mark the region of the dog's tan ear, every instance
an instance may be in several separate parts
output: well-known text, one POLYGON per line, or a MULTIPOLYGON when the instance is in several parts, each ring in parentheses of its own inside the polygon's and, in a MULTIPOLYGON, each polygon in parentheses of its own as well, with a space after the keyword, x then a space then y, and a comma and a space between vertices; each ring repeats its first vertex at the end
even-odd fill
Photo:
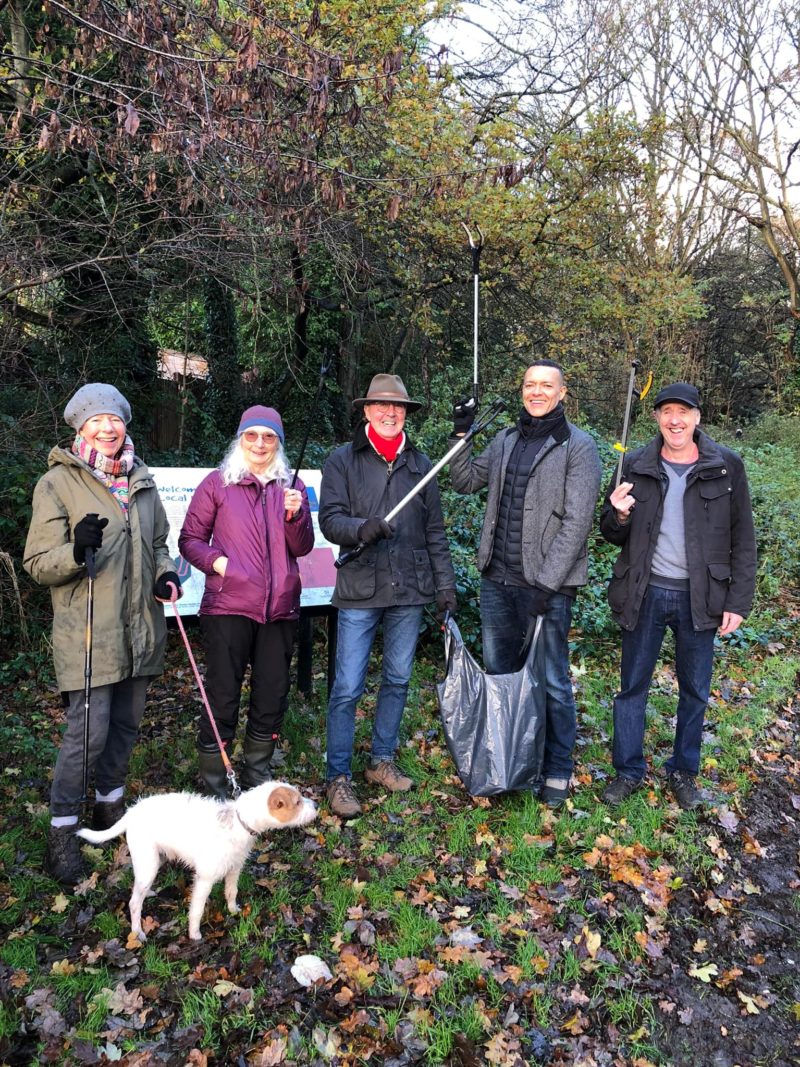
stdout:
POLYGON ((294 787, 281 785, 270 791, 267 804, 270 815, 280 822, 288 822, 292 820, 302 799, 298 791, 294 787))

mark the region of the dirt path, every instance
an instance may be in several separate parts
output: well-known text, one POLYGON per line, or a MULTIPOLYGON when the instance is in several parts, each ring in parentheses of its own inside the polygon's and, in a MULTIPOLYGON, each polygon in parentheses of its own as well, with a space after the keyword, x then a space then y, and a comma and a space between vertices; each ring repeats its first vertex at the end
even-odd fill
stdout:
POLYGON ((753 754, 756 783, 739 808, 734 797, 728 807, 708 813, 706 843, 715 861, 706 883, 688 883, 677 893, 671 912, 670 950, 653 975, 651 992, 658 1004, 663 1035, 658 1044, 675 1067, 794 1067, 800 1063, 800 748, 800 703, 796 700, 773 725, 765 744, 753 754), (689 977, 693 964, 700 977, 689 977))

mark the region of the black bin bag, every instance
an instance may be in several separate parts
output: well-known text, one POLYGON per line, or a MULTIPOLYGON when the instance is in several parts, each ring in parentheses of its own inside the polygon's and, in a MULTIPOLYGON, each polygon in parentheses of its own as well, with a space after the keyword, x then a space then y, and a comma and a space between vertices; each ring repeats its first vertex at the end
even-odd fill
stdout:
POLYGON ((545 738, 545 685, 543 655, 537 653, 541 626, 539 619, 522 668, 513 674, 491 675, 482 671, 466 647, 455 621, 447 616, 444 629, 447 670, 445 679, 436 686, 446 743, 465 788, 472 796, 490 796, 516 790, 537 790, 541 783, 545 738))

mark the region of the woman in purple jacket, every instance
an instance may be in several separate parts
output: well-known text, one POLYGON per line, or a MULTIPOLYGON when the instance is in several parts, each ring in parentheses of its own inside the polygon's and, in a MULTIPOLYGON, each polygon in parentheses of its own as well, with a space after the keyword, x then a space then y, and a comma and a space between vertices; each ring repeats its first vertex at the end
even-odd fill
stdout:
MULTIPOLYGON (((206 656, 206 688, 221 737, 227 748, 233 741, 237 727, 242 683, 247 666, 251 665, 251 693, 244 745, 243 788, 251 788, 271 778, 271 760, 281 730, 290 683, 289 671, 300 608, 301 586, 297 558, 312 551, 314 535, 308 498, 301 480, 289 489, 291 474, 283 449, 284 429, 277 410, 258 405, 244 411, 235 437, 218 469, 207 475, 194 492, 179 538, 180 555, 207 576, 199 614, 206 656)), ((200 773, 211 795, 226 797, 226 772, 211 726, 205 714, 200 721, 198 752, 200 773)))

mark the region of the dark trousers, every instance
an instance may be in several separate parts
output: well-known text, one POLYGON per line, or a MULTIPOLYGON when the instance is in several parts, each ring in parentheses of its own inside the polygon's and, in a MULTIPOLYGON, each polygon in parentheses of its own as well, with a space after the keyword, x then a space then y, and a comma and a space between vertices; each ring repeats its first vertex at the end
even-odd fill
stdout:
MULTIPOLYGON (((551 598, 545 614, 541 640, 545 663, 546 693, 546 738, 543 770, 545 777, 570 777, 573 769, 573 750, 576 738, 576 711, 570 674, 568 637, 571 623, 572 598, 556 592, 551 598)), ((507 586, 483 577, 481 584, 480 603, 485 669, 490 674, 514 673, 521 668, 525 658, 519 653, 530 620, 529 607, 534 591, 532 587, 507 586)))
MULTIPOLYGON (((88 768, 90 777, 94 773, 96 791, 106 794, 124 786, 130 758, 143 714, 149 678, 128 678, 121 682, 92 688, 90 694, 88 748, 88 768)), ((68 692, 69 703, 66 713, 66 729, 58 755, 51 788, 50 810, 53 817, 80 815, 83 773, 85 691, 77 690, 68 692)))
POLYGON ((621 689, 614 699, 613 765, 618 775, 638 780, 644 776, 647 769, 643 751, 647 699, 652 678, 667 627, 674 632, 676 653, 675 662, 679 690, 676 731, 673 752, 665 764, 666 772, 685 771, 695 776, 699 769, 704 718, 711 687, 715 630, 694 630, 689 593, 649 585, 644 598, 636 626, 632 631, 622 631, 621 689))
MULTIPOLYGON (((200 617, 206 656, 206 690, 221 738, 225 742, 233 740, 237 728, 242 684, 247 666, 251 666, 250 700, 246 734, 256 740, 268 740, 281 732, 290 686, 290 666, 297 625, 295 621, 283 621, 259 623, 240 615, 204 615, 200 617)), ((198 741, 202 748, 216 749, 216 740, 204 708, 200 720, 198 741)))

